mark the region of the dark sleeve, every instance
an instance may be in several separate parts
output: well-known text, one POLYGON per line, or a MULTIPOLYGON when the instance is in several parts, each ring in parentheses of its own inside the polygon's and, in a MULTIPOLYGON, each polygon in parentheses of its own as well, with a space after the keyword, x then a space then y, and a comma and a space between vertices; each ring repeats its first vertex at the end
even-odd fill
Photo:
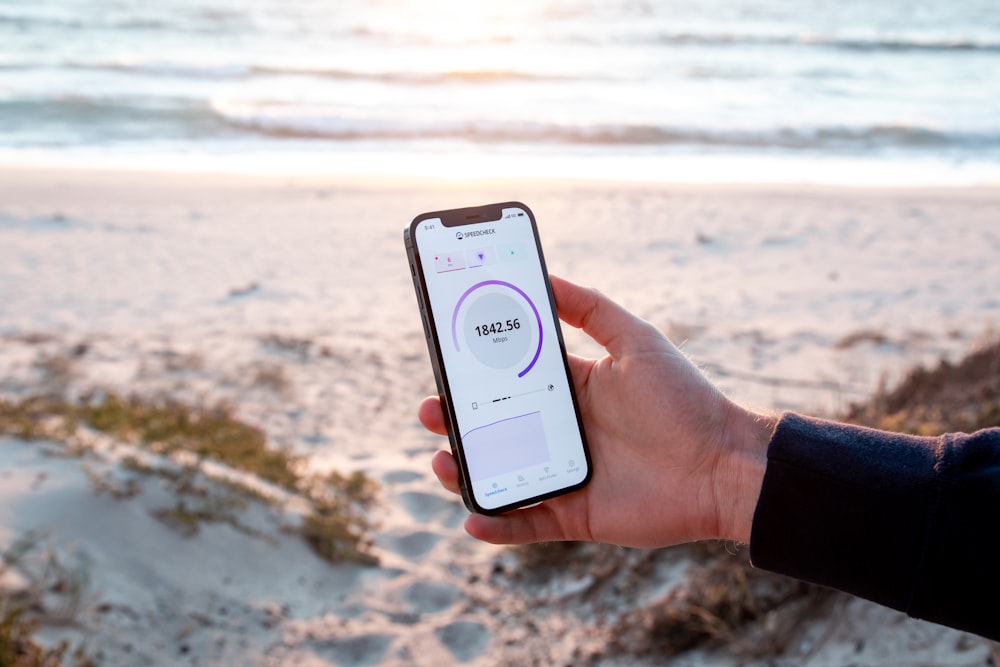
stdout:
POLYGON ((752 527, 750 550, 752 563, 758 567, 849 592, 914 616, 1000 640, 1000 428, 929 438, 895 434, 788 414, 782 417, 769 445, 767 468, 752 527))

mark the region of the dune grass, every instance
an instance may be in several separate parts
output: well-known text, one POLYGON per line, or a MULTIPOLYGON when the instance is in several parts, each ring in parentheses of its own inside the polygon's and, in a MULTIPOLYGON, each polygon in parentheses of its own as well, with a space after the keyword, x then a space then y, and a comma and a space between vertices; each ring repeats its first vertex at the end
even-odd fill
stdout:
MULTIPOLYGON (((334 472, 324 477, 306 474, 303 460, 283 449, 269 448, 264 431, 238 419, 230 406, 194 407, 172 400, 122 396, 113 392, 92 392, 75 401, 47 394, 34 395, 15 400, 0 400, 0 434, 31 440, 52 440, 69 443, 82 426, 113 437, 120 441, 135 443, 162 455, 185 451, 200 460, 212 460, 252 475, 309 501, 310 509, 299 532, 319 556, 331 562, 375 563, 376 559, 370 551, 373 523, 369 517, 377 485, 360 471, 346 477, 334 472)), ((243 529, 233 516, 233 503, 227 498, 214 502, 202 502, 195 506, 180 500, 173 507, 161 509, 155 516, 184 535, 193 536, 201 523, 222 521, 243 529)), ((105 490, 100 477, 90 476, 98 491, 105 490)), ((241 488, 245 496, 261 499, 251 488, 241 488)), ((125 498, 131 494, 111 494, 125 498)))
POLYGON ((376 562, 370 551, 371 543, 370 534, 374 526, 369 517, 369 511, 374 501, 377 485, 360 471, 348 476, 333 472, 314 481, 311 495, 313 499, 313 511, 304 521, 303 536, 318 555, 335 562, 353 562, 372 565, 376 562))
POLYGON ((941 361, 935 368, 915 367, 893 388, 882 386, 869 401, 851 406, 846 416, 847 421, 886 430, 911 433, 919 435, 936 435, 948 432, 968 432, 1000 425, 1000 338, 982 345, 956 363, 941 361))
POLYGON ((44 647, 34 639, 43 621, 64 624, 72 623, 82 608, 88 582, 87 572, 67 566, 52 552, 42 548, 42 536, 32 533, 15 540, 5 551, 0 552, 0 581, 12 570, 21 570, 25 585, 12 589, 0 588, 0 667, 96 667, 94 662, 81 647, 71 648, 68 642, 62 641, 54 646, 44 647), (28 560, 33 560, 34 568, 28 565, 28 560))
POLYGON ((34 641, 33 637, 38 628, 38 621, 30 617, 26 608, 18 604, 12 599, 0 593, 0 667, 58 667, 62 664, 67 649, 66 645, 45 649, 34 641))
POLYGON ((127 441, 137 441, 160 452, 186 451, 200 458, 209 458, 250 473, 283 488, 295 490, 300 477, 297 470, 301 462, 284 450, 269 448, 263 431, 235 418, 230 407, 195 408, 170 400, 150 401, 134 397, 124 398, 112 392, 99 397, 86 399, 77 407, 79 419, 89 427, 127 441))
POLYGON ((259 429, 237 419, 229 407, 222 405, 206 408, 194 407, 166 399, 152 400, 136 397, 125 397, 113 392, 94 392, 72 402, 60 397, 43 394, 29 396, 18 400, 0 400, 0 433, 28 440, 49 439, 64 442, 82 426, 110 435, 120 440, 140 444, 158 453, 188 452, 200 458, 216 460, 233 468, 249 472, 280 487, 294 491, 300 479, 300 461, 286 451, 268 447, 264 433, 259 429))

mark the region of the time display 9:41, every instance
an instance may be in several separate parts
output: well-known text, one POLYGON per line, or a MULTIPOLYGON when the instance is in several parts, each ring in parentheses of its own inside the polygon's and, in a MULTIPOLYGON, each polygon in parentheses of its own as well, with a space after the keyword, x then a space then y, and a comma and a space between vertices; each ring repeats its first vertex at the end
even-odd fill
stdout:
POLYGON ((488 335, 503 333, 520 329, 520 325, 519 318, 515 318, 504 321, 499 321, 488 323, 483 323, 475 327, 476 332, 480 337, 488 335))

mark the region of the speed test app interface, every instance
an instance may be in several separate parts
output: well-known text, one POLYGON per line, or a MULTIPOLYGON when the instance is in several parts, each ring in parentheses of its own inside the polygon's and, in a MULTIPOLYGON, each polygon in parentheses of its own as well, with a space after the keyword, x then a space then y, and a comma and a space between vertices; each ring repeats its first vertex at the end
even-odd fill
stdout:
POLYGON ((414 231, 447 382, 451 392, 474 497, 482 508, 494 509, 581 483, 587 476, 586 455, 556 331, 557 324, 548 299, 529 214, 520 208, 503 208, 499 220, 447 227, 435 218, 422 220, 414 231))

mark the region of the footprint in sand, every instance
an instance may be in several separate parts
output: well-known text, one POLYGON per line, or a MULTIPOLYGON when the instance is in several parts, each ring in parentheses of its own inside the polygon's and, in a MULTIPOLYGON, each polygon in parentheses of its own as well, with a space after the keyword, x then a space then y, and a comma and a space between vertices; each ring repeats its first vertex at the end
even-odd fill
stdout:
POLYGON ((395 637, 388 634, 366 634, 353 637, 339 638, 323 641, 312 642, 312 647, 319 655, 330 659, 337 665, 356 667, 365 667, 379 663, 386 650, 395 637))
POLYGON ((403 598, 411 610, 417 613, 434 613, 442 611, 453 605, 459 597, 460 593, 459 589, 452 584, 417 581, 403 590, 403 598))
POLYGON ((401 484, 411 482, 424 477, 423 474, 410 470, 394 470, 383 475, 383 481, 388 484, 401 484))
POLYGON ((487 649, 492 638, 492 633, 481 624, 470 621, 457 621, 440 628, 434 631, 439 640, 459 662, 467 662, 481 655, 487 649))
POLYGON ((423 557, 442 539, 441 535, 427 531, 416 531, 395 535, 387 536, 383 545, 384 548, 408 559, 415 560, 423 557))
POLYGON ((402 492, 398 498, 400 503, 415 520, 421 523, 428 523, 446 514, 450 514, 458 504, 456 501, 440 496, 424 492, 402 492))

